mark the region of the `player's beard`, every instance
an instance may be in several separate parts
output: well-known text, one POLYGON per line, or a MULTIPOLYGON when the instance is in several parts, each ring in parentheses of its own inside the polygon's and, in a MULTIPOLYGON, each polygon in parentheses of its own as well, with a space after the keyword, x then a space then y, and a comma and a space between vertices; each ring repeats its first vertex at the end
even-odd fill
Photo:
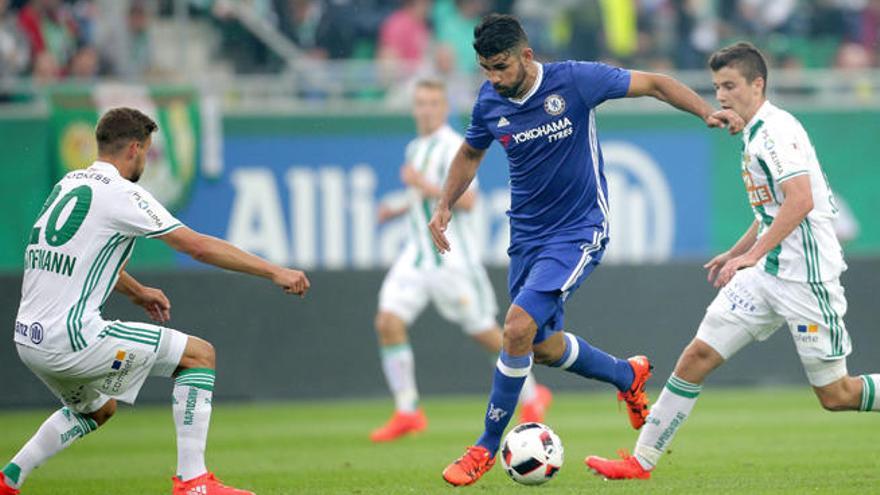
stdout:
POLYGON ((522 87, 527 76, 524 64, 520 62, 519 65, 518 77, 514 84, 510 86, 497 85, 493 85, 493 87, 500 96, 507 98, 514 98, 520 95, 523 89, 522 87))

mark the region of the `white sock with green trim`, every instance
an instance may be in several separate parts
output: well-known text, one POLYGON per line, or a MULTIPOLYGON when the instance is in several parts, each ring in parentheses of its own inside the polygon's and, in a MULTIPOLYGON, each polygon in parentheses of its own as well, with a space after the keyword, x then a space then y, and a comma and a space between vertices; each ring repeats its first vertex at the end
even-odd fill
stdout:
POLYGON ((381 346, 380 351, 383 371, 390 390, 394 398, 396 410, 403 412, 415 412, 418 404, 418 393, 416 383, 414 366, 414 355, 410 344, 407 342, 402 344, 387 346, 381 346))
POLYGON ((51 457, 72 444, 76 440, 97 429, 97 423, 89 417, 72 411, 65 406, 54 413, 44 422, 33 436, 6 466, 2 470, 7 483, 14 488, 19 488, 30 473, 51 457))
POLYGON ((634 450, 634 455, 644 469, 649 470, 655 467, 664 451, 671 442, 675 434, 690 414, 702 389, 701 385, 690 383, 675 376, 671 375, 655 404, 651 406, 649 415, 641 431, 634 450))
POLYGON ((861 375, 862 387, 861 398, 859 410, 864 412, 869 411, 880 411, 880 396, 877 392, 880 388, 880 374, 872 374, 868 375, 861 375))
POLYGON ((205 454, 207 437, 212 409, 212 398, 215 379, 215 370, 207 368, 192 368, 181 371, 175 379, 172 410, 177 434, 178 463, 177 474, 184 482, 206 473, 205 454))

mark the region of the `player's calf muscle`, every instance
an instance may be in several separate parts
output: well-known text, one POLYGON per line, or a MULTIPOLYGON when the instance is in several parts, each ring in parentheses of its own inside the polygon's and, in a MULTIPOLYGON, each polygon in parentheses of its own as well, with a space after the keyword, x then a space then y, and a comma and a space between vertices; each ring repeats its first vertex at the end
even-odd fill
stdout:
POLYGON ((179 365, 178 370, 194 368, 203 368, 216 369, 216 354, 213 345, 203 339, 193 336, 189 336, 185 350, 179 365))
POLYGON ((87 415, 96 422, 100 427, 104 424, 115 414, 117 407, 117 403, 115 399, 110 399, 98 410, 87 415))
POLYGON ((823 387, 814 387, 814 391, 822 407, 829 411, 835 412, 853 410, 857 410, 859 406, 861 394, 861 381, 857 378, 846 376, 835 382, 823 387))

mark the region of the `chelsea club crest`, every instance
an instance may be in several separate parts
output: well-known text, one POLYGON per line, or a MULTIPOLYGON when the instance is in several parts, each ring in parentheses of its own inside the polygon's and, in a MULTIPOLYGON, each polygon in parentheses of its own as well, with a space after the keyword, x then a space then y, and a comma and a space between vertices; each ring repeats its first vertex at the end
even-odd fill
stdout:
POLYGON ((565 109, 565 101, 562 97, 557 94, 552 94, 545 98, 544 103, 544 108, 547 113, 551 115, 556 116, 562 113, 565 109))

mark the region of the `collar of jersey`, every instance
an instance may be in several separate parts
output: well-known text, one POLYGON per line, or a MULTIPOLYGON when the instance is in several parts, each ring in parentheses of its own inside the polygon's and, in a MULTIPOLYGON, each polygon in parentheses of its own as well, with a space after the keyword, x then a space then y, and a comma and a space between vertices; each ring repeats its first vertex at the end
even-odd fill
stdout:
POLYGON ((96 167, 107 171, 115 174, 116 175, 120 175, 118 170, 112 163, 97 160, 88 168, 96 167))
POLYGON ((527 94, 520 99, 510 98, 507 99, 513 103, 518 105, 522 105, 528 101, 538 90, 542 82, 543 78, 543 65, 537 62, 533 62, 537 67, 538 71, 537 76, 534 83, 532 87, 527 94))
POLYGON ((752 128, 759 120, 763 120, 766 114, 772 106, 768 98, 765 101, 742 131, 743 136, 749 137, 749 133, 752 128))
POLYGON ((419 136, 420 139, 430 139, 438 137, 444 132, 449 125, 448 123, 445 123, 442 125, 437 129, 431 133, 423 136, 419 136))

